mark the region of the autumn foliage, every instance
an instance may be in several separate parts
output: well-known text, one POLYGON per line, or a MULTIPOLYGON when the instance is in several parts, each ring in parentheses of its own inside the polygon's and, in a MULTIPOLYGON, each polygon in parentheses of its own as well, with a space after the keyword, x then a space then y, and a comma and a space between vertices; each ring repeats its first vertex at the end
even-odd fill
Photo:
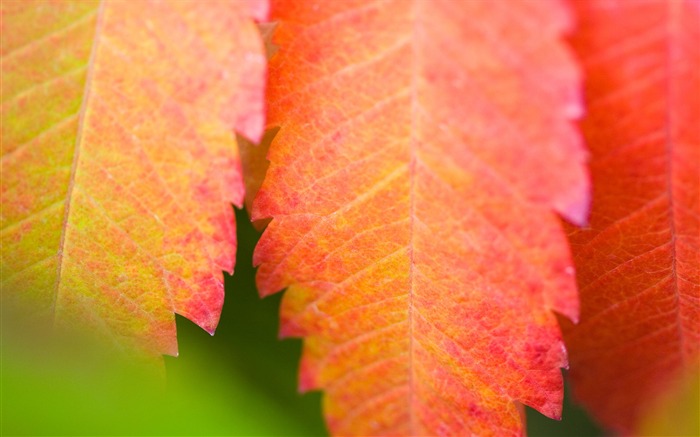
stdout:
POLYGON ((651 402, 687 370, 697 371, 700 348, 700 135, 698 124, 700 109, 700 2, 668 1, 628 2, 613 8, 608 1, 574 2, 580 27, 572 43, 581 60, 586 78, 588 116, 581 125, 591 152, 590 166, 593 184, 593 206, 588 227, 571 231, 570 239, 576 263, 581 305, 581 322, 575 327, 565 323, 565 336, 570 357, 572 383, 576 395, 604 423, 620 432, 630 432, 643 417, 651 402))
POLYGON ((87 320, 117 342, 159 353, 177 354, 174 313, 182 314, 213 334, 223 302, 222 270, 231 272, 235 258, 235 227, 230 203, 241 206, 244 193, 232 128, 257 141, 263 134, 263 90, 265 63, 262 43, 251 17, 266 18, 265 2, 214 2, 193 4, 177 2, 3 2, 3 156, 2 160, 3 288, 31 291, 38 309, 58 320, 87 320), (151 16, 146 26, 138 17, 151 16))
POLYGON ((616 432, 644 434, 660 428, 662 412, 681 381, 691 381, 700 366, 700 10, 698 0, 368 0, 86 1, 8 0, 2 2, 2 302, 19 301, 53 323, 90 328, 122 352, 152 356, 177 353, 174 313, 184 315, 213 334, 223 305, 223 271, 232 271, 237 248, 232 206, 246 206, 263 233, 253 256, 262 297, 286 289, 281 308, 280 336, 304 337, 299 389, 324 391, 324 413, 330 433, 343 435, 521 435, 523 404, 560 419, 565 367, 576 398, 606 427, 616 432))

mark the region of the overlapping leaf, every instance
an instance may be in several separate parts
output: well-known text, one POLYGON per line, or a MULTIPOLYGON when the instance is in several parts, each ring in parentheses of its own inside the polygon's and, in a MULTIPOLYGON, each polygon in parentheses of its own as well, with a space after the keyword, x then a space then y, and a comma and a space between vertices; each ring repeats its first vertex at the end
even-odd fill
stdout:
POLYGON ((588 186, 580 138, 571 120, 581 114, 579 73, 560 37, 570 24, 568 12, 557 2, 503 2, 435 0, 387 1, 274 1, 271 15, 280 23, 274 40, 280 51, 270 60, 269 121, 281 128, 269 150, 270 168, 254 204, 253 219, 273 218, 255 252, 260 293, 266 295, 288 287, 282 304, 282 335, 306 336, 301 372, 302 389, 324 388, 325 414, 333 434, 506 435, 523 432, 517 402, 525 403, 554 418, 560 414, 562 391, 560 367, 567 365, 566 355, 553 310, 576 320, 578 311, 572 264, 556 211, 575 222, 585 221, 588 205, 588 186))
POLYGON ((593 205, 590 227, 572 234, 582 302, 580 326, 566 328, 575 393, 604 424, 622 433, 633 432, 656 397, 687 370, 697 370, 700 347, 700 131, 697 126, 700 107, 700 2, 687 0, 612 2, 602 1, 574 2, 579 13, 580 29, 574 41, 586 70, 589 113, 583 128, 592 151, 593 205))
POLYGON ((223 299, 222 270, 231 271, 235 258, 235 230, 230 202, 240 205, 244 196, 233 129, 256 141, 262 136, 265 59, 262 43, 252 18, 265 19, 267 6, 265 0, 184 2, 172 1, 55 1, 2 1, 2 295, 32 296, 36 307, 59 321, 78 320, 106 334, 122 347, 134 347, 152 352, 176 354, 174 312, 182 314, 212 333, 216 327, 223 299))

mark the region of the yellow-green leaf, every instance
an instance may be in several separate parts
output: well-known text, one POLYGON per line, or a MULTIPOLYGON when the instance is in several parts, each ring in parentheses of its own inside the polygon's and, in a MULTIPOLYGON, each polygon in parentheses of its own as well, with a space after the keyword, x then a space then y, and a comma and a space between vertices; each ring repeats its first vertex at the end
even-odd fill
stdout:
POLYGON ((4 297, 20 296, 57 323, 79 322, 113 340, 120 347, 133 347, 153 353, 177 354, 174 313, 183 314, 213 334, 223 302, 222 270, 231 271, 235 260, 235 227, 231 204, 241 205, 244 194, 234 130, 254 141, 259 140, 263 132, 264 47, 253 19, 265 19, 266 0, 181 2, 180 1, 2 1, 2 288, 4 297))

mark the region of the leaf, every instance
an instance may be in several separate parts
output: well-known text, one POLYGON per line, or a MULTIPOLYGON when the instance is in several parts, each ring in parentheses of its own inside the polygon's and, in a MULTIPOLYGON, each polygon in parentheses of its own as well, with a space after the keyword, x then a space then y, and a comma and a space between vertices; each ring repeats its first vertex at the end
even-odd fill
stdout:
POLYGON ((621 433, 633 432, 649 405, 683 369, 698 366, 700 338, 699 321, 700 273, 700 192, 698 178, 700 171, 700 132, 696 126, 700 107, 700 52, 697 42, 700 37, 700 3, 670 0, 664 1, 609 2, 605 1, 574 2, 579 12, 580 30, 573 41, 586 69, 589 112, 582 127, 592 150, 593 206, 590 227, 571 234, 582 302, 580 325, 564 330, 570 353, 574 393, 603 423, 621 433))
POLYGON ((222 270, 231 271, 235 258, 235 229, 230 202, 241 206, 243 190, 233 129, 257 142, 263 134, 263 93, 265 57, 258 30, 250 18, 265 19, 266 1, 160 2, 147 1, 61 2, 3 1, 2 86, 2 294, 21 293, 58 323, 84 322, 126 349, 134 346, 152 353, 177 354, 174 313, 182 314, 213 334, 223 302, 222 270))
POLYGON ((559 37, 571 24, 567 11, 559 2, 468 2, 416 1, 273 2, 271 17, 280 23, 274 40, 280 51, 270 60, 269 125, 281 127, 269 150, 270 167, 253 207, 253 219, 273 218, 255 251, 260 293, 265 296, 288 287, 283 301, 281 335, 306 336, 301 368, 301 389, 325 389, 325 414, 332 434, 412 435, 522 434, 518 401, 530 405, 551 417, 559 417, 562 397, 561 368, 567 361, 553 309, 575 319, 578 311, 572 263, 564 234, 554 209, 578 224, 586 219, 588 203, 588 184, 580 138, 570 120, 580 114, 579 72, 559 37))

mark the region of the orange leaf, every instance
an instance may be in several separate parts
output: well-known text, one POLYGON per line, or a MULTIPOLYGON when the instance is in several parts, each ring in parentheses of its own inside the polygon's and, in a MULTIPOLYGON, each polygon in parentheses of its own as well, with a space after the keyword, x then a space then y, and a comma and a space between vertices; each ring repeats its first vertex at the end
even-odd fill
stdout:
POLYGON ((150 352, 177 354, 174 312, 184 315, 212 333, 217 325, 223 299, 222 270, 232 270, 235 257, 235 230, 230 202, 241 205, 243 190, 233 128, 257 141, 263 133, 263 92, 265 58, 259 34, 250 17, 265 19, 266 1, 188 2, 117 1, 91 2, 2 1, 2 289, 31 296, 35 305, 58 322, 78 320, 106 334, 118 344, 140 347, 150 352))
POLYGON ((584 62, 590 111, 583 127, 592 150, 593 206, 590 228, 574 232, 571 236, 582 302, 580 326, 566 328, 575 393, 603 423, 622 433, 632 432, 651 403, 683 369, 699 365, 700 231, 700 132, 698 125, 700 106, 700 3, 682 0, 628 2, 590 1, 576 2, 581 27, 574 44, 584 62))
POLYGON ((270 168, 254 204, 253 219, 273 218, 255 252, 260 293, 266 295, 288 287, 282 306, 282 335, 307 336, 301 366, 301 389, 325 388, 325 411, 330 430, 336 434, 411 434, 416 435, 517 434, 523 431, 517 401, 533 406, 552 418, 560 416, 562 391, 560 368, 567 360, 553 309, 575 319, 578 311, 572 263, 556 210, 579 224, 587 215, 588 184, 580 138, 570 120, 580 114, 579 72, 559 37, 570 26, 568 12, 557 2, 358 1, 273 1, 272 17, 280 22, 275 39, 280 51, 270 60, 269 123, 281 127, 269 150, 270 168))

